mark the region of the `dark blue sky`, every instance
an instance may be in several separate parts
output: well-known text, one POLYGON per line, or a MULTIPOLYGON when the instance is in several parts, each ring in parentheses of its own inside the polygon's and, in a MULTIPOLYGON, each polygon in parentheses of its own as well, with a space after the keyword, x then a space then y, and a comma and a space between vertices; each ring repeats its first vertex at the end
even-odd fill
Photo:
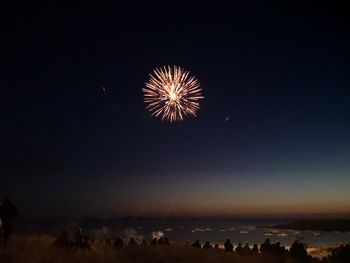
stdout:
POLYGON ((43 6, 31 3, 21 6, 9 5, 2 9, 1 23, 3 27, 1 46, 2 76, 2 110, 0 164, 0 194, 9 193, 26 216, 109 216, 133 214, 170 216, 183 215, 271 215, 350 214, 350 164, 350 89, 349 69, 350 65, 350 4, 342 2, 285 1, 279 4, 259 1, 222 6, 181 6, 170 8, 152 5, 72 5, 54 2, 43 6), (168 123, 152 117, 144 107, 142 89, 152 69, 165 65, 179 65, 191 71, 200 81, 204 96, 197 118, 190 118, 178 123, 168 123))

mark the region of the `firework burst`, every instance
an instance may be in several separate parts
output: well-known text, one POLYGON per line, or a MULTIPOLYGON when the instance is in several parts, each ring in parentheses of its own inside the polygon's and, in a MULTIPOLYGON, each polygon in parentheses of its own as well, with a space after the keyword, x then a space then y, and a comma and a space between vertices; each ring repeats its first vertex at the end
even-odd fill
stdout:
POLYGON ((199 100, 204 98, 201 93, 200 85, 198 81, 194 76, 190 76, 189 72, 180 67, 175 66, 171 67, 167 65, 162 68, 156 68, 150 76, 149 81, 145 83, 146 87, 142 89, 144 93, 144 100, 146 104, 146 108, 150 111, 152 116, 161 117, 162 120, 177 121, 183 120, 185 116, 190 115, 195 116, 199 108, 199 100))

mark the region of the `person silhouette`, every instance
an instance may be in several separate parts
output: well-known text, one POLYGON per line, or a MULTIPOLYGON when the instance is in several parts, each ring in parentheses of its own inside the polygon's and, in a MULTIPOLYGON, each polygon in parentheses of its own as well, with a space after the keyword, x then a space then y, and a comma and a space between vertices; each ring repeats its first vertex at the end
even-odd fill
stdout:
POLYGON ((157 241, 158 242, 156 237, 154 237, 151 242, 150 244, 153 245, 157 245, 157 241))
POLYGON ((160 245, 164 245, 164 238, 162 237, 161 236, 158 240, 157 244, 160 245))
POLYGON ((294 241, 292 245, 291 246, 290 251, 290 255, 291 257, 299 262, 307 262, 308 260, 308 254, 306 249, 306 245, 303 243, 299 243, 298 241, 294 241))
POLYGON ((199 240, 197 240, 190 246, 197 248, 201 248, 201 245, 199 240))
POLYGON ((137 245, 137 244, 134 238, 130 238, 128 245, 131 246, 133 246, 137 245))
POLYGON ((164 245, 170 245, 170 244, 169 240, 166 236, 164 240, 164 245))
POLYGON ((258 254, 259 252, 258 245, 256 244, 254 244, 252 250, 253 254, 258 254))
POLYGON ((114 246, 117 248, 123 248, 124 244, 123 240, 119 237, 116 239, 115 238, 114 246))
POLYGON ((271 251, 271 244, 269 239, 266 239, 264 243, 262 245, 261 243, 260 249, 260 253, 264 254, 272 252, 271 251))
POLYGON ((209 241, 206 241, 204 245, 203 244, 203 249, 211 249, 212 247, 212 246, 209 241))
POLYGON ((250 249, 249 244, 247 241, 245 245, 243 248, 243 254, 246 255, 251 255, 252 254, 252 250, 250 249))
POLYGON ((229 253, 233 251, 233 246, 229 238, 228 238, 224 244, 225 251, 229 253))
POLYGON ((244 251, 241 243, 238 243, 238 245, 235 250, 235 252, 239 255, 243 255, 244 253, 244 251))
POLYGON ((18 214, 16 206, 13 204, 8 196, 5 196, 2 201, 2 203, 0 207, 0 218, 2 223, 3 237, 3 245, 6 246, 8 242, 13 229, 13 220, 18 214))

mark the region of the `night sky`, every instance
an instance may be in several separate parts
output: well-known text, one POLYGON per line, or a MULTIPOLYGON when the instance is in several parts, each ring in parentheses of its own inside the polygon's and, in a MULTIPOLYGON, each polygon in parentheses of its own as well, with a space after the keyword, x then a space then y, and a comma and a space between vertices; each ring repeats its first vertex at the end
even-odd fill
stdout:
POLYGON ((167 217, 178 216, 348 216, 350 212, 350 4, 338 1, 283 1, 279 4, 253 0, 238 2, 230 6, 180 4, 175 2, 158 6, 134 3, 123 5, 117 1, 111 5, 59 3, 41 5, 28 2, 24 5, 10 4, 1 8, 1 68, 0 195, 8 194, 13 199, 22 215, 29 217, 108 217, 134 215, 167 217), (153 69, 165 65, 183 66, 199 79, 204 97, 197 118, 190 117, 181 122, 170 123, 151 116, 144 104, 142 89, 153 69))

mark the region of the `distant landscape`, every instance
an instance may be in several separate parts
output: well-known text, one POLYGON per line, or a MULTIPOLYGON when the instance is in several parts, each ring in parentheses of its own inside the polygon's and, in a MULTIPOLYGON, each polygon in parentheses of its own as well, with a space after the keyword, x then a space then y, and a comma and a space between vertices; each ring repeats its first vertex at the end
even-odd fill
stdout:
POLYGON ((302 220, 289 223, 279 224, 272 226, 272 228, 279 229, 285 229, 302 230, 323 231, 333 231, 346 232, 350 231, 350 220, 348 219, 340 219, 338 220, 302 220))

